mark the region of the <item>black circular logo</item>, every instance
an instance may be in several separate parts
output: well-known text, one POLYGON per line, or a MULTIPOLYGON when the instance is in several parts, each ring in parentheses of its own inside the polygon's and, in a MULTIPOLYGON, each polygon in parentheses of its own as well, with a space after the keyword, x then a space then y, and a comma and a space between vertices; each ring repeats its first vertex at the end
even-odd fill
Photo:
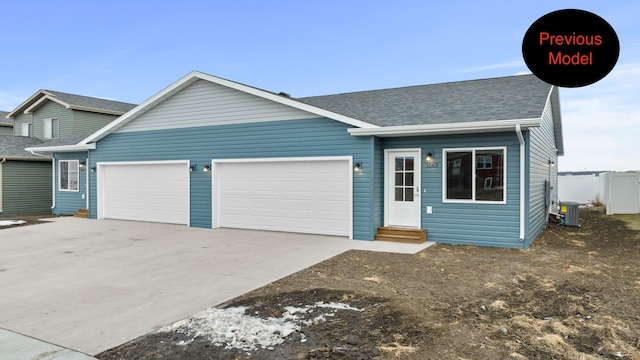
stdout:
POLYGON ((550 84, 565 87, 579 87, 592 84, 602 79, 614 68, 619 56, 620 45, 617 35, 609 23, 599 16, 587 11, 574 9, 565 9, 549 13, 541 17, 530 26, 523 39, 522 50, 525 62, 532 73, 542 80, 550 84))

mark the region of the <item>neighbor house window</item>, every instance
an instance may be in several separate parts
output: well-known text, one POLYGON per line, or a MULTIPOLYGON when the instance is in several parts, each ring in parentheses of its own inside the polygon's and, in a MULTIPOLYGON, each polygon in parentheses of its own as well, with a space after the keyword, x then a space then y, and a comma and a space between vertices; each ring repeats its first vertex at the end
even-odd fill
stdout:
POLYGON ((44 138, 47 139, 55 139, 59 138, 59 119, 57 118, 46 118, 48 119, 44 119, 44 138))
POLYGON ((59 163, 59 189, 66 191, 78 191, 79 177, 79 160, 60 160, 59 163))
POLYGON ((445 149, 443 158, 445 162, 443 169, 443 201, 456 202, 499 202, 504 203, 506 199, 505 190, 505 160, 506 148, 471 148, 469 149, 445 149))
POLYGON ((21 126, 21 136, 27 137, 31 136, 31 124, 29 123, 22 123, 21 126))

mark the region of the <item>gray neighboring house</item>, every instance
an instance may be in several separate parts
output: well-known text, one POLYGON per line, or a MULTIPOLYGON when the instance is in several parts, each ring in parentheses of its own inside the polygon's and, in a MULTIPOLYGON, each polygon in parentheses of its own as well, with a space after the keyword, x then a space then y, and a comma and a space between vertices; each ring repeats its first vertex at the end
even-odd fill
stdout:
POLYGON ((12 135, 14 130, 13 129, 14 124, 12 119, 6 119, 5 117, 9 112, 4 111, 0 111, 0 135, 12 135))
MULTIPOLYGON (((25 148, 46 144, 58 145, 70 139, 74 141, 79 137, 83 138, 113 121, 136 105, 132 104, 48 90, 39 90, 29 98, 12 111, 0 113, 0 163, 0 216, 7 216, 19 214, 48 213, 52 211, 53 182, 51 153, 26 152, 25 148)), ((68 169, 71 173, 80 169, 68 169)))

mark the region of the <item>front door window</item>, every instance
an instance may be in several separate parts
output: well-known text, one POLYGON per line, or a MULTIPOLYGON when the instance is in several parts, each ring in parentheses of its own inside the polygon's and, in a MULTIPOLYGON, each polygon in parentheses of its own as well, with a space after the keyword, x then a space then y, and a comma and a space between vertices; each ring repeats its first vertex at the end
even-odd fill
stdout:
POLYGON ((395 201, 414 202, 414 157, 410 156, 395 156, 395 201))

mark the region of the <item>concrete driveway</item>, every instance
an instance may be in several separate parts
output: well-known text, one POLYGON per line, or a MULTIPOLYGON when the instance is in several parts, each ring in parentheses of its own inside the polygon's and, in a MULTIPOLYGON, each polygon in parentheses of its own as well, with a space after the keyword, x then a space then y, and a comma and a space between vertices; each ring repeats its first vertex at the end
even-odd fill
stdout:
POLYGON ((93 355, 191 315, 201 310, 228 300, 351 249, 362 249, 414 253, 427 247, 429 243, 418 245, 359 241, 336 237, 244 230, 191 228, 175 225, 110 220, 92 220, 64 217, 45 224, 0 230, 0 327, 84 353, 93 355))

